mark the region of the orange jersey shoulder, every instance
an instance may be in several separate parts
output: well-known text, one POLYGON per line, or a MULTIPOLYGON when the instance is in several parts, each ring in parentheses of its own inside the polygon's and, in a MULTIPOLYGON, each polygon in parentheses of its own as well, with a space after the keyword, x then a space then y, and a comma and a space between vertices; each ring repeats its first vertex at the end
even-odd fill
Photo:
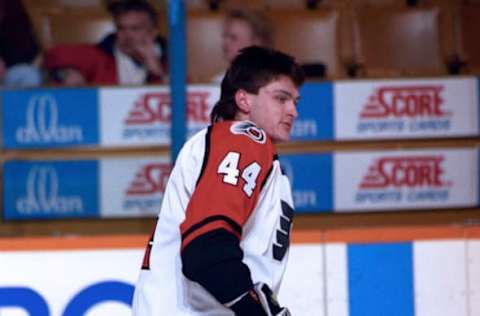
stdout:
POLYGON ((181 227, 183 247, 198 236, 213 230, 221 228, 229 231, 240 237, 243 226, 248 219, 255 206, 262 186, 269 174, 272 167, 275 154, 275 149, 270 139, 263 131, 250 122, 242 121, 217 123, 210 127, 206 137, 206 149, 203 166, 194 192, 186 210, 186 218, 181 227))

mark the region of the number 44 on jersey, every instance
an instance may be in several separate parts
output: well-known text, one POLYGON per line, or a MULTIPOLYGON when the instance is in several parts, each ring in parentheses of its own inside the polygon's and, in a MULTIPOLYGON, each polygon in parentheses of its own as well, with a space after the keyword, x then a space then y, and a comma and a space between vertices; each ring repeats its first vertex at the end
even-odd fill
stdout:
POLYGON ((251 197, 256 186, 256 181, 261 170, 261 166, 255 161, 246 166, 243 170, 239 170, 240 153, 231 151, 232 152, 228 152, 219 165, 217 171, 219 174, 223 174, 223 182, 234 186, 238 186, 238 178, 240 174, 245 183, 242 188, 244 193, 249 197, 251 197))

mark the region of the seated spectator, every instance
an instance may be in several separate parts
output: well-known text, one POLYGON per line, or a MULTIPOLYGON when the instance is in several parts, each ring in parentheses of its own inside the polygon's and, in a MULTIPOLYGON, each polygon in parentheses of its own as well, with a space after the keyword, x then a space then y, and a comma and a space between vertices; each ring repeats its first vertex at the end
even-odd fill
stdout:
POLYGON ((33 62, 39 53, 39 48, 30 19, 25 10, 21 0, 0 0, 0 85, 17 88, 37 86, 41 84, 42 80, 41 72, 33 62))
MULTIPOLYGON (((225 59, 230 63, 235 57, 241 49, 252 45, 267 47, 271 47, 273 39, 272 28, 270 22, 265 15, 258 11, 242 9, 235 9, 228 12, 225 19, 223 30, 223 42, 222 47, 225 59)), ((213 79, 214 82, 221 82, 224 72, 220 74, 216 75, 213 79)))
POLYGON ((133 85, 151 83, 160 83, 165 80, 166 72, 166 47, 165 40, 157 35, 157 15, 154 9, 147 1, 135 0, 125 0, 111 2, 108 7, 112 15, 116 28, 116 33, 107 35, 99 44, 59 45, 49 50, 45 57, 45 64, 52 82, 67 86, 76 86, 88 84, 100 85, 105 84, 133 85))

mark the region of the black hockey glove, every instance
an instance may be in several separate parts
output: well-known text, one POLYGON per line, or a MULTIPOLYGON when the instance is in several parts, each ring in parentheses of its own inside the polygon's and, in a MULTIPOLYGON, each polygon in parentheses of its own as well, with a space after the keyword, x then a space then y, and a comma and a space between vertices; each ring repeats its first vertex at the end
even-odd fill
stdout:
POLYGON ((226 304, 225 305, 234 311, 236 316, 292 316, 287 308, 281 307, 275 298, 270 288, 265 283, 256 283, 253 288, 236 299, 226 304))

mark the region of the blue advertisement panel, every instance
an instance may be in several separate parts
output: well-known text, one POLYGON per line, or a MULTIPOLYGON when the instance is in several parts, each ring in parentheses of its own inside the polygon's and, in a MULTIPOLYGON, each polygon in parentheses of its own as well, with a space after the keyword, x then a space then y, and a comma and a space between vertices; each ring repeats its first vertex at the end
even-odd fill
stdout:
POLYGON ((98 162, 93 160, 82 160, 80 161, 7 161, 4 165, 3 202, 4 204, 4 220, 43 219, 66 218, 86 218, 97 217, 99 213, 98 206, 98 193, 99 189, 98 178, 98 162))
POLYGON ((4 145, 6 149, 27 148, 41 148, 64 147, 98 144, 99 140, 99 127, 97 99, 97 89, 35 89, 33 90, 21 90, 3 91, 2 96, 2 108, 4 145))
POLYGON ((332 140, 334 136, 334 131, 333 84, 330 82, 323 82, 321 83, 307 83, 302 87, 300 92, 301 96, 298 106, 299 115, 292 130, 292 141, 307 141, 332 140))
POLYGON ((282 168, 288 177, 292 186, 293 196, 295 208, 297 212, 311 213, 324 212, 333 212, 333 162, 332 155, 328 153, 316 153, 314 154, 292 154, 279 156, 282 168))

